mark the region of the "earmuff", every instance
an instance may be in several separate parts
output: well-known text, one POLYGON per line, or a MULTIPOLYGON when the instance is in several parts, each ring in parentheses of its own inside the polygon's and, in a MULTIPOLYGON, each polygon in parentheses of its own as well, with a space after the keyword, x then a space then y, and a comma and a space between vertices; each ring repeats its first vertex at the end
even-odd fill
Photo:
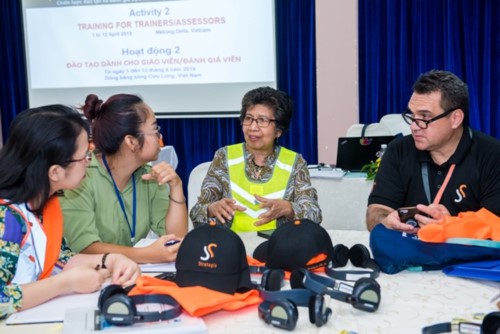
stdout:
POLYGON ((325 273, 329 276, 335 279, 347 281, 355 281, 363 277, 368 277, 374 279, 378 277, 380 272, 380 268, 372 258, 368 249, 363 244, 356 244, 349 249, 349 248, 342 244, 339 244, 333 247, 333 256, 331 262, 325 269, 325 273), (370 271, 360 270, 336 270, 332 268, 344 267, 348 262, 349 260, 354 266, 364 268, 371 269, 370 271))
POLYGON ((104 320, 113 325, 126 326, 139 322, 150 322, 173 319, 179 316, 182 311, 180 305, 172 296, 160 294, 142 295, 128 296, 125 289, 118 285, 110 285, 101 290, 98 302, 98 307, 104 320), (171 308, 157 312, 137 312, 136 304, 162 304, 171 306, 171 308))
POLYGON ((306 288, 317 294, 326 294, 337 300, 350 304, 357 309, 369 312, 374 312, 378 309, 381 299, 380 290, 380 286, 374 279, 367 277, 363 277, 357 280, 352 286, 343 282, 338 282, 331 278, 318 275, 311 272, 305 269, 297 269, 291 273, 290 283, 293 288, 306 288))
POLYGON ((310 322, 318 327, 320 327, 327 323, 332 313, 331 309, 324 304, 324 295, 314 293, 307 289, 303 289, 279 290, 284 274, 282 270, 276 269, 270 269, 264 273, 262 280, 262 286, 270 285, 272 289, 279 288, 275 290, 264 289, 260 290, 261 297, 264 301, 259 305, 258 310, 259 317, 268 324, 272 324, 275 327, 292 331, 296 326, 298 318, 298 306, 304 306, 309 308, 309 318, 310 322), (275 284, 279 277, 280 279, 279 285, 275 284))
POLYGON ((500 312, 491 312, 484 317, 481 324, 469 322, 461 321, 456 321, 436 324, 432 325, 422 328, 422 334, 430 334, 449 333, 457 331, 461 333, 466 332, 465 329, 469 332, 473 331, 475 333, 485 334, 496 333, 500 333, 500 312))
POLYGON ((284 277, 285 275, 283 270, 279 269, 270 269, 266 267, 260 266, 249 266, 251 274, 261 274, 261 280, 260 284, 258 283, 252 282, 253 288, 259 290, 276 291, 280 290, 284 283, 284 277))

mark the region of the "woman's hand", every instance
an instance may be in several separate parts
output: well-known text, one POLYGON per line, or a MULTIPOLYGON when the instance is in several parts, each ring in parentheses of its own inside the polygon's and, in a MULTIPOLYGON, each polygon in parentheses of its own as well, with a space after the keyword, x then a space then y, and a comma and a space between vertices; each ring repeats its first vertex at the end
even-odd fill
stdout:
POLYGON ((141 273, 139 265, 137 263, 125 256, 120 254, 111 253, 107 256, 105 264, 107 268, 111 273, 112 280, 112 284, 117 284, 125 287, 134 284, 137 279, 141 273))
POLYGON ((244 211, 247 209, 244 207, 236 204, 235 200, 228 198, 224 198, 211 204, 207 207, 207 211, 208 217, 215 217, 218 221, 222 223, 226 223, 226 221, 230 221, 233 218, 235 211, 244 211))
POLYGON ((163 161, 154 165, 150 173, 142 175, 142 180, 155 180, 160 185, 168 184, 171 188, 179 186, 182 186, 182 182, 180 178, 171 165, 163 161))
POLYGON ((293 209, 291 204, 289 201, 281 199, 268 199, 259 195, 255 195, 256 200, 260 203, 260 207, 268 210, 259 216, 260 220, 254 223, 255 226, 263 225, 271 221, 282 217, 286 217, 293 220, 294 214, 293 209))
POLYGON ((165 235, 160 237, 154 242, 150 245, 146 247, 146 251, 148 252, 151 263, 174 262, 176 258, 182 239, 177 237, 173 234, 165 235), (178 241, 180 242, 170 245, 166 244, 172 241, 178 241))
POLYGON ((67 286, 69 286, 69 291, 77 293, 91 293, 99 290, 106 279, 110 277, 110 271, 107 269, 100 269, 100 266, 95 264, 89 263, 84 263, 68 270, 61 272, 58 276, 64 277, 64 281, 67 282, 67 286))

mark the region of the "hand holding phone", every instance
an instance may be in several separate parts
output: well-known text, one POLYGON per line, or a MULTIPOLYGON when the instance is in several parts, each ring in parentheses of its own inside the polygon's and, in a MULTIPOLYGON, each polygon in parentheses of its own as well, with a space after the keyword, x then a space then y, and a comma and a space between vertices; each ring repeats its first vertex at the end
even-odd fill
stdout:
POLYGON ((403 207, 398 209, 398 213, 400 221, 404 223, 408 224, 418 229, 419 225, 415 217, 416 214, 423 214, 415 207, 403 207))

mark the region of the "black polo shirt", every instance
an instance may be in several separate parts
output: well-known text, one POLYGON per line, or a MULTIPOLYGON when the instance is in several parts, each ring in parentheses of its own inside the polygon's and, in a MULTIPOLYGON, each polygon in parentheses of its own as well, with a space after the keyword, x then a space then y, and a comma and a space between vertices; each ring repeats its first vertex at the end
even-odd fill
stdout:
POLYGON ((391 142, 385 152, 370 195, 368 199, 368 204, 382 204, 395 209, 418 204, 429 204, 424 188, 421 164, 427 162, 429 179, 431 202, 433 201, 447 174, 451 164, 456 163, 455 169, 440 201, 449 211, 452 216, 456 216, 459 212, 470 211, 476 211, 483 207, 500 216, 500 141, 481 132, 465 130, 455 152, 446 163, 439 166, 433 162, 428 152, 417 150, 411 135, 396 139, 391 142))

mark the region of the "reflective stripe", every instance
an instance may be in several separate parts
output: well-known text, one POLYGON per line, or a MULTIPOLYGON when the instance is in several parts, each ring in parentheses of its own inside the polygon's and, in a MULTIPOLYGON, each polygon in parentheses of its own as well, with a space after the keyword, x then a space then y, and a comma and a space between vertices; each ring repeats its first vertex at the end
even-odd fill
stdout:
POLYGON ((292 171, 293 166, 287 165, 278 160, 276 162, 276 166, 291 173, 292 171))
POLYGON ((238 164, 244 162, 244 158, 242 155, 241 157, 229 160, 228 158, 228 165, 230 166, 238 164))

